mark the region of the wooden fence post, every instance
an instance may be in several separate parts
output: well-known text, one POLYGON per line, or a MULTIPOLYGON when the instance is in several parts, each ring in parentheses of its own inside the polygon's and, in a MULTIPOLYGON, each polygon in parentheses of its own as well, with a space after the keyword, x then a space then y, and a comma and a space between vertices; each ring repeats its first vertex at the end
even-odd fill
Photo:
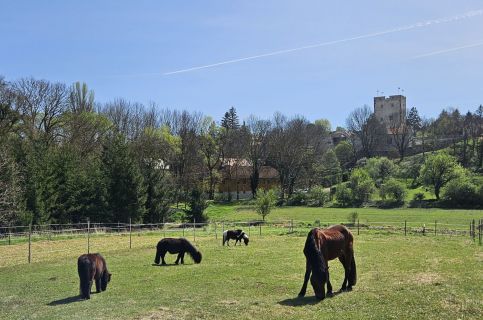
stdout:
POLYGON ((248 226, 248 232, 249 230, 248 235, 250 238, 251 234, 250 236, 251 230, 251 224, 249 221, 248 226))
POLYGON ((437 234, 437 220, 435 220, 435 224, 434 231, 435 237, 437 234))
POLYGON ((263 235, 262 234, 262 225, 263 224, 259 223, 259 236, 263 235))
POLYGON ((404 226, 404 233, 406 237, 407 234, 407 222, 405 219, 404 226))
POLYGON ((483 219, 480 219, 479 222, 478 226, 479 240, 479 244, 481 247, 482 243, 482 231, 483 225, 482 227, 483 219))
POLYGON ((129 247, 131 250, 132 246, 132 220, 130 217, 129 222, 129 247))
POLYGON ((360 222, 358 218, 357 223, 357 233, 359 236, 360 232, 360 222))
POLYGON ((291 225, 290 230, 291 228, 291 233, 293 233, 293 219, 291 219, 291 225))
POLYGON ((163 217, 163 237, 166 238, 166 230, 165 221, 165 217, 163 217))
POLYGON ((89 255, 90 251, 90 220, 91 219, 87 218, 87 252, 89 255))
POLYGON ((194 217, 193 220, 193 238, 195 242, 196 238, 196 234, 195 229, 196 231, 196 221, 194 217))
POLYGON ((29 232, 28 239, 29 243, 28 248, 28 262, 30 265, 31 261, 31 236, 32 230, 32 226, 30 223, 29 228, 29 232))
POLYGON ((474 242, 475 240, 475 222, 474 218, 472 222, 473 223, 473 227, 472 238, 474 242))
POLYGON ((11 242, 11 239, 12 227, 10 222, 10 226, 8 230, 8 243, 10 246, 11 242))
POLYGON ((214 229, 215 235, 215 239, 217 239, 217 225, 215 221, 214 224, 214 229))

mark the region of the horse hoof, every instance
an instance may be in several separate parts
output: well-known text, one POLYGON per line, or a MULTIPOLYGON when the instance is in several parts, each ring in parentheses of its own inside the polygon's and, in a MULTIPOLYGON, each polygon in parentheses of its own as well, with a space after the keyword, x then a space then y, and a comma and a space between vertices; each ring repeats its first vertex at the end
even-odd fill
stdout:
POLYGON ((346 292, 352 291, 352 287, 347 287, 346 291, 348 291, 346 292))
POLYGON ((330 298, 334 296, 334 294, 331 290, 331 292, 329 292, 325 295, 330 298))

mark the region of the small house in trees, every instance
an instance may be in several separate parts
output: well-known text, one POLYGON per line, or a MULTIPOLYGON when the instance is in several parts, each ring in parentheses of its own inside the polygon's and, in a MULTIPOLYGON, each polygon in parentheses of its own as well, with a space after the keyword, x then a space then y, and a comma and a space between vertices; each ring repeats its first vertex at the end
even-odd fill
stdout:
MULTIPOLYGON (((238 199, 249 198, 252 196, 251 181, 251 177, 253 170, 251 163, 245 159, 237 159, 231 158, 229 159, 225 159, 220 170, 221 176, 221 180, 218 186, 218 191, 225 196, 231 195, 231 199, 238 199)), ((259 175, 258 190, 266 190, 274 188, 279 185, 279 175, 277 170, 269 166, 261 166, 259 170, 259 175)))

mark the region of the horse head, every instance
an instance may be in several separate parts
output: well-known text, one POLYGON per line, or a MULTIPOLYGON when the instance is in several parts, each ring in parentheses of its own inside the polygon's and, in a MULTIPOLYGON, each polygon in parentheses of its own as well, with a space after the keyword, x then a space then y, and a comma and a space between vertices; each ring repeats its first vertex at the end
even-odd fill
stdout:
POLYGON ((197 264, 201 262, 202 258, 202 256, 201 252, 197 251, 195 251, 191 253, 191 257, 192 257, 195 263, 197 263, 197 264))
POLYGON ((242 237, 246 246, 247 244, 248 246, 249 238, 244 232, 242 237))

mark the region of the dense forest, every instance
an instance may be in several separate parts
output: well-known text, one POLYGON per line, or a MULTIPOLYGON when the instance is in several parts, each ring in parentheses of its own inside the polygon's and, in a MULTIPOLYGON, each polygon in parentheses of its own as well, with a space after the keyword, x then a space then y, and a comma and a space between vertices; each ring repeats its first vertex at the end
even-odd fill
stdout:
MULTIPOLYGON (((444 109, 436 119, 422 118, 414 107, 404 117, 404 121, 388 131, 377 120, 368 106, 357 108, 348 116, 346 128, 333 129, 326 118, 311 122, 302 116, 289 117, 276 112, 271 119, 261 119, 253 115, 241 121, 232 106, 221 119, 215 119, 197 112, 163 109, 155 104, 146 105, 121 99, 105 103, 96 102, 94 93, 85 83, 65 84, 30 78, 9 82, 0 77, 0 225, 31 223, 66 223, 82 221, 89 217, 92 221, 105 222, 116 221, 155 222, 173 219, 176 206, 186 208, 184 217, 201 219, 206 199, 216 199, 223 165, 228 158, 235 162, 243 160, 250 164, 250 184, 254 198, 259 191, 259 170, 267 164, 279 172, 278 204, 302 203, 322 205, 333 195, 333 204, 341 206, 357 206, 369 201, 372 195, 377 193, 383 201, 389 199, 398 203, 404 202, 405 180, 412 186, 425 186, 431 189, 437 199, 454 206, 465 204, 479 206, 483 197, 481 178, 483 155, 483 106, 463 114, 457 109, 444 109), (393 135, 394 147, 381 157, 379 146, 387 141, 386 134, 393 135), (348 138, 337 144, 329 143, 334 131, 348 138)), ((423 201, 424 195, 416 195, 415 200, 423 201)))

